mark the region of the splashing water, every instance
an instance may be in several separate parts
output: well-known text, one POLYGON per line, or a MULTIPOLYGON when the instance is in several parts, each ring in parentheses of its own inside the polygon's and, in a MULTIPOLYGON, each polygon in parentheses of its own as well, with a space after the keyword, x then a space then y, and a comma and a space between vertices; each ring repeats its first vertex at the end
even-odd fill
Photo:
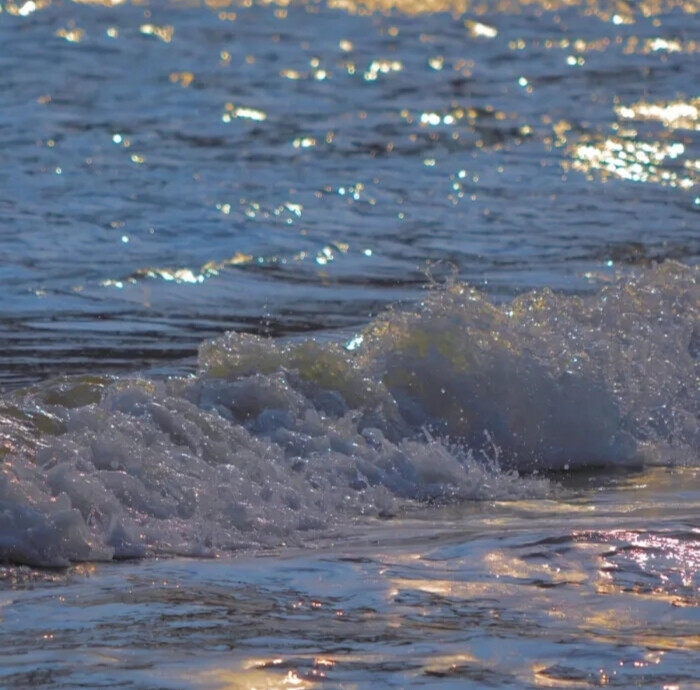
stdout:
POLYGON ((416 502, 503 498, 544 497, 557 489, 538 473, 595 467, 611 469, 648 463, 697 465, 700 436, 699 268, 668 262, 620 280, 587 297, 560 296, 545 290, 498 305, 471 287, 456 282, 430 292, 415 310, 387 312, 346 345, 315 340, 282 341, 232 333, 201 345, 197 375, 161 381, 136 378, 84 377, 54 380, 7 396, 2 402, 3 455, 0 479, 0 558, 54 566, 76 561, 167 554, 212 555, 248 546, 300 544, 345 522, 396 513, 416 502))

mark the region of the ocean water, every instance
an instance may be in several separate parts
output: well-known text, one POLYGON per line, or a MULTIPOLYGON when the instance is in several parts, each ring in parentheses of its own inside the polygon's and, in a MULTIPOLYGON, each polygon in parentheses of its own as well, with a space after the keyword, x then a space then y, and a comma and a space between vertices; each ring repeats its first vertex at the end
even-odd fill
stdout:
POLYGON ((453 687, 496 688, 700 688, 700 5, 690 0, 508 0, 478 3, 425 0, 238 1, 0 0, 0 687, 247 688, 453 687))

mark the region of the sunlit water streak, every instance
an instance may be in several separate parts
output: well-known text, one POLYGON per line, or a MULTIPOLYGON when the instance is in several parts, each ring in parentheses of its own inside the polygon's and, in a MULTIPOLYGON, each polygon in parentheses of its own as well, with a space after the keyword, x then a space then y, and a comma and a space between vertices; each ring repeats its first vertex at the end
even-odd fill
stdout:
POLYGON ((479 4, 458 0, 336 0, 305 2, 0 0, 0 377, 0 627, 0 685, 10 687, 515 687, 699 688, 700 339, 697 267, 700 252, 698 4, 689 0, 504 0, 479 4))
POLYGON ((687 527, 685 516, 700 509, 697 472, 657 470, 600 486, 599 480, 584 481, 560 501, 478 504, 412 516, 388 526, 366 525, 364 537, 337 535, 312 551, 276 553, 264 558, 203 562, 173 561, 80 568, 58 575, 19 569, 3 570, 0 682, 16 687, 21 684, 72 687, 84 682, 123 683, 130 687, 198 688, 303 687, 601 687, 697 687, 699 561, 697 529, 687 527))

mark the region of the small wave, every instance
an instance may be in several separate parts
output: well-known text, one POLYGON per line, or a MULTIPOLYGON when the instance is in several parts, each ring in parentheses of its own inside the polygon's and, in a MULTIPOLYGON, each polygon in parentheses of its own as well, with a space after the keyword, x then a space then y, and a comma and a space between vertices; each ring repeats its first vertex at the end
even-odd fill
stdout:
POLYGON ((498 305, 466 284, 454 283, 431 291, 413 310, 388 312, 346 344, 311 339, 288 342, 231 332, 200 347, 198 374, 159 382, 135 378, 85 377, 52 381, 8 396, 0 406, 0 559, 54 566, 76 561, 166 554, 213 555, 247 546, 304 544, 315 534, 358 519, 394 513, 411 502, 547 496, 553 486, 538 473, 590 467, 620 467, 650 463, 697 463, 700 444, 700 268, 669 262, 621 279, 589 297, 560 296, 545 290, 498 305))

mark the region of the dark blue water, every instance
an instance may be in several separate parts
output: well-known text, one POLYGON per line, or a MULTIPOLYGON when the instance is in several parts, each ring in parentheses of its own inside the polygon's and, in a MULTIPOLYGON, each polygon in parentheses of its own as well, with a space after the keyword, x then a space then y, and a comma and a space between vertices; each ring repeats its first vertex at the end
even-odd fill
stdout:
POLYGON ((2 378, 15 384, 65 372, 132 370, 192 356, 200 340, 231 329, 276 335, 354 327, 390 305, 419 298, 426 283, 454 274, 500 297, 543 285, 566 291, 590 290, 618 266, 645 264, 668 257, 694 263, 700 251, 698 224, 698 30, 694 3, 646 2, 620 8, 613 2, 461 4, 170 3, 34 2, 3 4, 0 22, 0 209, 2 378))

